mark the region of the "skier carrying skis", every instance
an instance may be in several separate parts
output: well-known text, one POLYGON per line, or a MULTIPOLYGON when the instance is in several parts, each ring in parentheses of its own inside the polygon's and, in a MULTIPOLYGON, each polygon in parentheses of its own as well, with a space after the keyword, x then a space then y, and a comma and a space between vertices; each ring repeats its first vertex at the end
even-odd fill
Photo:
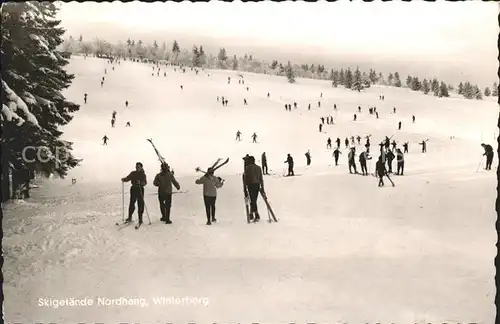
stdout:
POLYGON ((338 146, 333 152, 334 159, 335 161, 335 165, 338 166, 338 163, 339 155, 343 153, 341 152, 340 151, 338 146))
POLYGON ((288 165, 288 175, 286 176, 294 176, 294 172, 293 168, 294 166, 294 162, 292 156, 289 154, 287 154, 287 160, 283 163, 287 163, 288 165))
POLYGON ((261 158, 262 170, 264 175, 269 175, 268 170, 267 159, 266 154, 267 153, 263 152, 261 158))
POLYGON ((306 159, 306 163, 308 167, 311 163, 311 157, 310 150, 309 150, 305 153, 306 159))
POLYGON ((486 156, 486 165, 485 170, 491 170, 491 166, 493 161, 494 153, 492 146, 487 144, 482 143, 481 145, 483 148, 485 152, 482 156, 486 156))
POLYGON ((422 147, 422 153, 426 153, 426 143, 428 140, 429 139, 425 140, 419 143, 419 145, 423 146, 422 147))
POLYGON ((105 135, 102 139, 103 141, 103 145, 107 145, 107 141, 110 139, 105 135))
POLYGON ((215 213, 215 207, 217 192, 218 188, 222 187, 223 181, 218 177, 214 177, 214 168, 209 167, 204 175, 200 178, 195 181, 196 184, 203 184, 203 193, 205 209, 206 211, 207 221, 206 225, 211 225, 212 222, 216 222, 215 213))
POLYGON ((255 164, 255 159, 253 156, 245 157, 245 170, 243 176, 243 181, 245 185, 244 191, 245 197, 250 199, 250 221, 258 222, 260 220, 260 216, 258 212, 257 204, 257 200, 259 192, 265 192, 264 189, 262 170, 259 166, 255 164))
POLYGON ((142 218, 144 210, 144 187, 147 183, 146 175, 143 168, 143 164, 140 162, 136 162, 136 170, 132 171, 129 175, 121 179, 122 182, 131 182, 130 193, 130 199, 127 222, 132 222, 132 216, 135 210, 135 204, 137 201, 138 209, 138 215, 139 225, 142 224, 143 220, 142 218))
POLYGON ((160 220, 168 224, 173 224, 170 218, 170 214, 172 199, 172 184, 178 190, 180 190, 180 186, 174 176, 173 171, 171 171, 167 163, 161 163, 161 171, 156 175, 153 183, 158 189, 158 198, 161 212, 162 216, 160 220))

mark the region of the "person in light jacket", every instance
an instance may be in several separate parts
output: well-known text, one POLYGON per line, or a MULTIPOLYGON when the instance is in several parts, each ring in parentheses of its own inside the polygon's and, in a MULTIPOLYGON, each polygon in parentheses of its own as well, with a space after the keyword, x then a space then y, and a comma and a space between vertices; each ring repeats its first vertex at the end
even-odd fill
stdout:
POLYGON ((217 194, 217 189, 222 187, 223 181, 221 178, 214 176, 214 169, 210 167, 204 175, 200 178, 195 181, 196 184, 203 184, 203 196, 207 219, 206 225, 211 225, 212 222, 216 222, 215 213, 216 208, 215 206, 217 194))

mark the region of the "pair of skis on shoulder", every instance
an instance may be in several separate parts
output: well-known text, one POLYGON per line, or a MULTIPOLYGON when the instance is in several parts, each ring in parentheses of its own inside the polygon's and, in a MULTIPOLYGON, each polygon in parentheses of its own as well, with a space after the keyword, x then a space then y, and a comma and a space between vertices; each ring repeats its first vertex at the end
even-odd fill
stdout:
MULTIPOLYGON (((224 159, 220 158, 210 167, 214 170, 214 172, 220 168, 225 165, 229 162, 229 157, 220 164, 219 163, 224 159)), ((208 172, 203 170, 199 167, 198 166, 195 170, 198 172, 206 173, 208 172)))

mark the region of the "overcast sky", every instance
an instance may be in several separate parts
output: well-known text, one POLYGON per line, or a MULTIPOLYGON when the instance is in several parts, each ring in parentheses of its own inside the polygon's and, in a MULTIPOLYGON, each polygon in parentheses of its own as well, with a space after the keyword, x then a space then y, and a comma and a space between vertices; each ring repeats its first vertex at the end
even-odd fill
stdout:
MULTIPOLYGON (((61 4, 60 18, 70 34, 77 34, 83 27, 93 23, 103 23, 107 25, 126 26, 128 31, 136 29, 142 32, 165 30, 169 35, 186 33, 218 39, 233 39, 261 45, 278 45, 283 49, 306 45, 313 46, 322 52, 340 55, 357 54, 370 55, 381 58, 394 57, 411 59, 461 62, 470 64, 474 61, 491 65, 496 75, 496 65, 499 4, 473 1, 455 3, 444 1, 429 3, 421 1, 404 2, 396 1, 385 3, 379 1, 371 3, 340 1, 336 3, 272 2, 245 3, 241 2, 226 3, 222 2, 196 3, 187 2, 145 3, 135 1, 130 3, 115 2, 111 3, 77 2, 61 4)), ((116 35, 121 39, 125 39, 130 35, 116 35)))

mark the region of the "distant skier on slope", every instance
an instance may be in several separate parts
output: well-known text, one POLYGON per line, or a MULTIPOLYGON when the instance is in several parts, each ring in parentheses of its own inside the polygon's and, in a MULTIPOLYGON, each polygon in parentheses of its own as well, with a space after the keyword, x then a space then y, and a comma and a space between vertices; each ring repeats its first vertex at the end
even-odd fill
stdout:
POLYGON ((481 145, 483 148, 485 152, 482 156, 486 156, 486 165, 485 170, 491 170, 491 166, 493 161, 494 156, 494 152, 492 146, 487 144, 482 143, 481 145))
POLYGON ((361 138, 362 137, 358 135, 356 138, 358 145, 360 145, 361 138))
POLYGON ((327 139, 327 146, 326 144, 327 149, 330 148, 331 150, 332 146, 332 141, 330 137, 327 139))
POLYGON ((114 129, 114 127, 116 120, 117 119, 113 118, 111 120, 111 125, 114 129))
POLYGON ((345 141, 345 147, 348 148, 349 146, 349 140, 346 136, 345 141))
POLYGON ((126 126, 127 127, 131 127, 130 121, 127 121, 126 126))
POLYGON ((395 150, 397 146, 397 143, 394 139, 391 144, 392 145, 392 149, 395 150))
POLYGON ((336 140, 337 148, 340 148, 341 141, 339 137, 338 136, 336 140))
POLYGON ((338 146, 333 152, 334 159, 336 167, 337 165, 338 167, 338 163, 339 155, 343 153, 341 152, 340 151, 338 146))
POLYGON ((289 154, 287 154, 287 158, 285 162, 283 162, 288 164, 288 175, 286 176, 294 176, 294 172, 293 168, 294 166, 294 162, 292 156, 289 154))
POLYGON ((361 112, 361 108, 362 107, 358 106, 358 112, 361 112))
POLYGON ((145 173, 141 162, 136 162, 136 170, 132 171, 129 175, 121 179, 122 182, 131 182, 130 193, 130 199, 127 222, 132 222, 132 216, 135 210, 135 204, 137 201, 138 209, 138 216, 139 224, 142 224, 143 220, 142 218, 144 210, 144 188, 147 184, 146 174, 145 173))
POLYGON ((236 139, 234 140, 238 141, 241 141, 241 137, 242 133, 238 130, 236 134, 236 139))
POLYGON ((405 142, 403 145, 404 153, 408 153, 409 152, 408 149, 409 142, 405 142))
POLYGON ((172 198, 172 184, 178 190, 180 190, 180 186, 174 176, 173 169, 171 172, 169 165, 166 163, 161 163, 161 171, 156 175, 153 183, 158 189, 158 197, 160 208, 161 214, 162 216, 160 220, 168 224, 172 224, 170 217, 172 198))
POLYGON ((310 150, 308 150, 305 154, 306 159, 306 163, 308 167, 311 163, 311 157, 310 150))
POLYGON ((250 220, 256 222, 260 221, 260 216, 258 210, 257 203, 257 199, 260 191, 265 193, 264 186, 262 170, 259 166, 255 164, 255 159, 253 156, 249 156, 249 157, 245 159, 245 170, 243 176, 243 181, 245 185, 244 191, 245 197, 249 197, 250 201, 250 214, 251 212, 250 220))
POLYGON ((215 177, 213 168, 209 167, 204 175, 195 181, 196 184, 203 184, 203 196, 207 219, 206 225, 211 225, 212 222, 216 222, 215 213, 216 208, 215 206, 217 193, 217 189, 223 185, 219 177, 215 177))
POLYGON ((426 144, 428 140, 429 139, 427 139, 423 141, 418 144, 422 146, 422 153, 426 153, 426 144))
POLYGON ((401 130, 402 126, 402 122, 400 121, 399 120, 398 126, 398 130, 401 130))
POLYGON ((87 93, 85 93, 84 96, 84 103, 87 104, 87 93))
POLYGON ((254 132, 252 136, 252 143, 257 143, 257 134, 254 132))
POLYGON ((396 107, 393 108, 393 113, 396 114, 396 107))
POLYGON ((261 158, 262 170, 264 175, 269 175, 268 171, 267 158, 266 154, 267 153, 263 152, 261 158))
POLYGON ((110 139, 105 135, 102 139, 103 141, 103 145, 107 145, 107 141, 110 139))
POLYGON ((415 119, 416 119, 414 114, 412 117, 412 122, 415 123, 415 119))
POLYGON ((129 102, 127 101, 125 101, 125 107, 127 108, 129 104, 129 102))
POLYGON ((319 126, 319 132, 322 132, 323 124, 320 123, 319 126))

